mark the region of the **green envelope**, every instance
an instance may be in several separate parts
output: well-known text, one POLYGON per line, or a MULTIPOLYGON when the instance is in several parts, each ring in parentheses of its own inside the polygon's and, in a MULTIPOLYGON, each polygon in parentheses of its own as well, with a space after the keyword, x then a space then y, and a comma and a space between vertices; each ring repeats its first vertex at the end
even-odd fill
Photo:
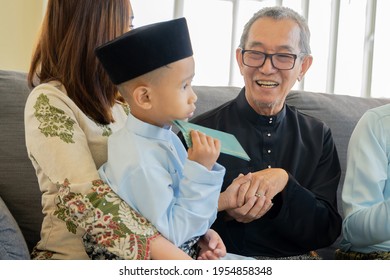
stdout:
POLYGON ((250 158, 240 144, 235 136, 231 134, 224 132, 208 128, 188 122, 179 120, 175 120, 174 124, 179 128, 183 135, 188 147, 192 147, 192 143, 190 135, 190 130, 197 130, 206 134, 207 135, 220 140, 221 144, 221 153, 223 153, 237 157, 245 160, 250 162, 250 158))

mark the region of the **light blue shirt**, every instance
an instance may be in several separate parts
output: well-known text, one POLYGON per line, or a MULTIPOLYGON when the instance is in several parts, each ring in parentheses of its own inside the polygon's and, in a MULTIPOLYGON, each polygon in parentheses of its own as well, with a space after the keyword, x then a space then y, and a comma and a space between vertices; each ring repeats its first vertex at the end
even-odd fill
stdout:
POLYGON ((342 192, 343 207, 345 218, 343 222, 343 234, 342 249, 349 250, 365 253, 376 251, 390 251, 390 171, 389 167, 390 151, 390 105, 385 105, 367 111, 358 122, 351 136, 348 149, 347 158, 347 166, 346 175, 342 192))
POLYGON ((148 124, 139 120, 130 114, 124 128, 110 136, 108 142, 108 161, 99 170, 101 178, 107 182, 114 191, 132 207, 151 222, 160 232, 164 236, 177 246, 181 245, 191 239, 205 234, 215 220, 217 213, 218 200, 225 171, 224 167, 216 163, 211 171, 196 162, 187 159, 187 152, 182 143, 175 133, 171 131, 170 127, 162 128, 148 124))

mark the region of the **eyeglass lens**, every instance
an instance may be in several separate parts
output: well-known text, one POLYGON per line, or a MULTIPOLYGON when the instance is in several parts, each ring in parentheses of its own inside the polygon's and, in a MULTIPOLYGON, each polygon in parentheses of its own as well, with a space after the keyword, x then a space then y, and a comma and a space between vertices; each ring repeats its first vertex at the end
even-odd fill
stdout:
POLYGON ((296 57, 295 55, 291 54, 275 53, 277 54, 268 54, 256 51, 243 51, 243 60, 244 64, 250 67, 262 67, 265 62, 266 58, 269 57, 274 68, 276 68, 280 70, 289 70, 293 68, 295 63, 296 57))

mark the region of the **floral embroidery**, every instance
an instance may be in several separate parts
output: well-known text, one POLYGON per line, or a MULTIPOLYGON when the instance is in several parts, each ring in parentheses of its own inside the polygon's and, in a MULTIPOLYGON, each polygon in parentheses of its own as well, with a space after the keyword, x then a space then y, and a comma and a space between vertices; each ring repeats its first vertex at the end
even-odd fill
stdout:
POLYGON ((106 136, 107 137, 111 135, 112 133, 112 132, 111 128, 107 125, 100 124, 96 122, 95 122, 97 126, 101 128, 103 131, 102 136, 106 136))
POLYGON ((36 260, 45 260, 52 259, 54 254, 52 253, 54 252, 47 251, 43 251, 36 248, 38 247, 34 247, 31 254, 31 259, 36 260))
POLYGON ((352 251, 342 251, 341 249, 337 249, 335 252, 335 259, 338 260, 390 260, 390 252, 386 251, 376 251, 368 253, 364 253, 352 251))
MULTIPOLYGON (((107 125, 98 123, 92 119, 91 120, 95 122, 95 124, 103 130, 102 136, 108 137, 113 133, 111 128, 107 125)), ((129 115, 130 111, 130 110, 129 106, 125 103, 118 102, 119 105, 122 106, 123 109, 126 115, 129 115)))
POLYGON ((39 128, 43 134, 47 137, 53 137, 57 136, 62 140, 67 143, 74 143, 73 138, 73 126, 75 123, 75 121, 68 117, 63 110, 54 107, 49 104, 49 99, 45 94, 40 94, 34 107, 35 111, 35 116, 40 123, 39 128))
POLYGON ((126 115, 129 115, 130 113, 130 108, 128 104, 126 103, 121 103, 122 106, 124 111, 125 111, 126 115))
POLYGON ((155 227, 126 204, 106 185, 100 180, 93 181, 91 191, 85 195, 71 191, 71 186, 69 181, 65 180, 63 184, 58 184, 59 192, 57 198, 57 210, 54 212, 57 217, 65 222, 67 227, 70 232, 75 233, 78 226, 87 231, 83 238, 86 251, 92 259, 150 259, 150 241, 159 235, 155 227))

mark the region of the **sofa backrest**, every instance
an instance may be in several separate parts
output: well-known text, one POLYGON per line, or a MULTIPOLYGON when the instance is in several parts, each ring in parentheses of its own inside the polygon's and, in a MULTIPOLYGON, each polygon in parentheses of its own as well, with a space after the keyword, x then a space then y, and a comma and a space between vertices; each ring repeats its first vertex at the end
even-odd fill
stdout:
POLYGON ((27 85, 26 74, 12 71, 4 71, 0 70, 0 174, 0 196, 4 201, 18 224, 22 232, 30 251, 39 239, 39 234, 43 217, 41 206, 41 196, 34 169, 28 157, 25 143, 24 124, 24 107, 26 99, 30 91, 27 85))

